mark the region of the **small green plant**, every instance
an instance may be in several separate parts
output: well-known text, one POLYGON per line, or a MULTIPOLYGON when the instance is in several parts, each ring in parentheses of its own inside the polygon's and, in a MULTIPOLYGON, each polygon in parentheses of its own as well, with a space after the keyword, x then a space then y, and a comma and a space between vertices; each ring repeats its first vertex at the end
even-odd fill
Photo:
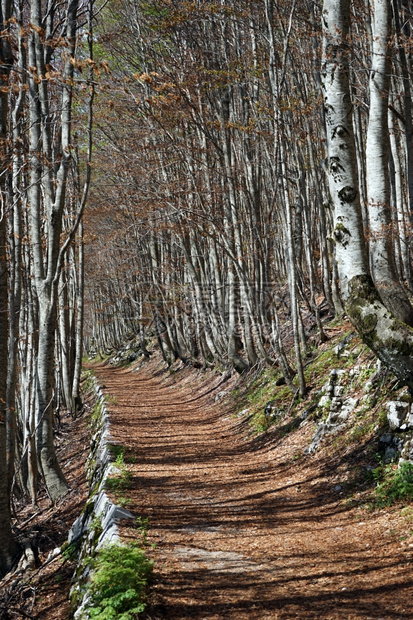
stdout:
POLYGON ((366 436, 374 430, 375 425, 374 421, 365 420, 361 419, 359 423, 351 429, 351 432, 350 432, 346 442, 348 444, 354 442, 359 442, 363 440, 366 436))
POLYGON ((127 447, 119 444, 108 444, 108 448, 112 456, 115 460, 119 457, 124 460, 122 464, 126 463, 135 463, 135 457, 131 450, 127 447))
POLYGON ((141 541, 144 546, 147 546, 148 543, 147 538, 147 534, 149 526, 149 519, 148 517, 144 518, 140 515, 136 520, 135 522, 137 526, 138 532, 140 533, 141 541))
POLYGON ((106 403, 114 405, 118 404, 118 400, 117 396, 109 394, 107 394, 106 393, 105 398, 106 403))
POLYGON ((368 380, 376 371, 375 367, 370 363, 366 363, 368 364, 363 365, 358 376, 358 381, 361 385, 362 384, 368 380))
POLYGON ((95 516, 91 524, 90 529, 96 533, 96 534, 100 535, 102 532, 103 531, 101 519, 99 516, 95 516))
POLYGON ((125 467, 124 458, 124 453, 122 448, 118 453, 116 457, 115 462, 116 466, 121 469, 125 467))
POLYGON ((117 497, 117 503, 120 507, 125 508, 128 506, 130 506, 132 504, 132 500, 129 498, 121 497, 117 497))
POLYGON ((146 587, 154 564, 146 558, 144 551, 135 544, 122 545, 112 544, 100 550, 92 566, 94 571, 89 588, 91 598, 88 609, 90 618, 96 620, 134 620, 138 614, 143 612, 146 605, 144 600, 146 587))
POLYGON ((384 408, 381 408, 377 416, 377 424, 378 424, 380 428, 384 427, 388 425, 387 412, 384 408))
POLYGON ((113 456, 116 460, 119 455, 123 455, 124 451, 124 447, 122 445, 116 444, 108 444, 108 448, 112 456, 113 456))
POLYGON ((406 520, 410 522, 413 521, 413 507, 409 506, 407 506, 401 510, 401 514, 406 520))
POLYGON ((321 421, 326 422, 327 419, 330 413, 331 403, 332 405, 332 400, 328 397, 323 404, 319 406, 320 411, 322 412, 321 415, 321 421))
POLYGON ((106 488, 111 491, 117 492, 122 491, 131 487, 132 477, 132 472, 129 471, 124 461, 124 456, 123 451, 118 454, 116 458, 115 463, 118 473, 111 477, 106 480, 106 488))
POLYGON ((405 462, 400 467, 396 468, 395 464, 391 463, 384 466, 380 466, 373 471, 373 475, 378 482, 376 491, 377 499, 377 503, 380 507, 392 505, 395 501, 408 500, 413 500, 413 464, 405 462))

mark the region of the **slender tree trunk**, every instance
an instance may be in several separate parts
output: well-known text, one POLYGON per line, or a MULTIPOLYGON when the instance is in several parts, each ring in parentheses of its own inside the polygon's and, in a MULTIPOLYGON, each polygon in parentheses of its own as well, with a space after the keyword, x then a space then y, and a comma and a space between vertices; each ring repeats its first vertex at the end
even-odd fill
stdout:
POLYGON ((75 415, 81 410, 82 402, 80 392, 80 384, 83 349, 83 335, 84 313, 84 253, 83 230, 83 222, 80 222, 78 232, 78 267, 76 291, 76 315, 75 338, 75 361, 73 375, 73 380, 71 396, 72 400, 72 407, 75 415))
POLYGON ((413 285, 410 261, 409 242, 409 237, 407 233, 409 228, 408 223, 410 219, 405 212, 405 205, 403 187, 402 165, 400 160, 401 156, 401 148, 396 135, 397 130, 393 112, 389 110, 389 135, 394 168, 394 208, 396 212, 400 250, 401 273, 405 278, 411 290, 413 285))
POLYGON ((298 377, 299 377, 299 392, 301 397, 304 397, 306 393, 306 387, 300 342, 300 320, 297 293, 296 262, 292 218, 292 210, 287 183, 287 175, 286 156, 283 141, 283 136, 280 140, 281 172, 283 193, 285 209, 286 233, 286 253, 288 268, 288 276, 291 304, 291 314, 294 342, 294 347, 296 356, 298 377))
POLYGON ((64 409, 71 410, 71 395, 70 391, 71 383, 70 379, 71 345, 69 317, 69 309, 68 280, 66 276, 65 270, 62 270, 59 281, 58 300, 58 349, 60 361, 59 367, 61 376, 60 379, 60 385, 56 388, 62 392, 64 409))
MULTIPOLYGON (((0 362, 0 578, 9 571, 17 552, 17 546, 14 540, 11 529, 10 500, 7 470, 6 443, 7 427, 6 418, 7 365, 5 361, 8 357, 7 353, 8 343, 8 283, 6 257, 6 220, 4 214, 0 219, 0 359, 4 361, 0 362)), ((1 150, 5 148, 5 141, 1 139, 0 146, 1 150)), ((3 97, 0 97, 0 107, 3 102, 3 97)))
POLYGON ((377 289, 385 305, 394 315, 405 323, 413 326, 413 309, 404 289, 400 284, 394 260, 392 237, 393 228, 390 208, 388 103, 391 65, 388 48, 390 33, 391 16, 389 0, 374 0, 372 64, 370 76, 370 106, 366 150, 366 166, 368 209, 370 236, 371 267, 373 279, 377 289))
MULTIPOLYGON (((0 94, 0 159, 3 172, 0 181, 0 190, 2 198, 2 206, 0 216, 0 578, 10 570, 18 550, 11 528, 10 501, 10 473, 7 467, 7 372, 9 326, 7 254, 6 227, 7 222, 4 201, 7 194, 6 182, 7 176, 5 172, 9 164, 9 157, 7 141, 7 133, 9 106, 8 101, 8 93, 3 90, 0 94)), ((0 77, 5 85, 8 79, 12 62, 12 54, 7 30, 11 16, 11 2, 7 0, 2 0, 0 24, 2 33, 0 45, 0 77)))
POLYGON ((404 137, 406 157, 407 188, 408 192, 408 210, 411 223, 413 223, 413 131, 412 108, 411 79, 411 74, 412 68, 410 64, 410 75, 409 72, 409 66, 404 42, 400 40, 401 33, 400 14, 400 0, 391 0, 392 4, 396 35, 396 43, 398 47, 403 84, 403 97, 404 105, 405 127, 404 137))

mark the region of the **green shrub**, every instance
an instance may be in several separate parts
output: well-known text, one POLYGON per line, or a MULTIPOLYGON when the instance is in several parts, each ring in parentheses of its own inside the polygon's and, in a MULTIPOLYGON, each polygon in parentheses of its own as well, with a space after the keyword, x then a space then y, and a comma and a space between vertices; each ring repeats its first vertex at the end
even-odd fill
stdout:
POLYGON ((112 544, 101 549, 92 565, 94 571, 89 589, 91 599, 88 609, 91 619, 98 620, 134 620, 137 614, 141 613, 145 608, 145 589, 152 571, 153 563, 147 559, 144 552, 135 544, 124 545, 112 544))
POLYGON ((379 506, 390 506, 393 502, 403 500, 413 500, 413 464, 405 462, 397 470, 393 464, 389 464, 382 468, 379 467, 373 470, 373 475, 378 481, 376 492, 377 496, 377 502, 379 506))
POLYGON ((121 454, 123 459, 124 450, 125 450, 124 446, 117 444, 112 444, 108 443, 108 448, 110 452, 110 453, 116 460, 121 454))

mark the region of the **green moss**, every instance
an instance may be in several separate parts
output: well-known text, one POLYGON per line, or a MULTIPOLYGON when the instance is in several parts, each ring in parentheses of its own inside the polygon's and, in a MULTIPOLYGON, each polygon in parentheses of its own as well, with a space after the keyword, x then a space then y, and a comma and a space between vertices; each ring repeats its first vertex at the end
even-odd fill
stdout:
POLYGON ((377 326, 378 318, 376 314, 365 314, 361 320, 362 329, 362 333, 365 337, 368 333, 369 334, 375 330, 377 326))
POLYGON ((82 372, 82 389, 83 393, 89 392, 94 390, 95 384, 95 376, 93 370, 86 370, 82 372))
POLYGON ((91 413, 88 419, 89 425, 93 427, 97 431, 98 427, 102 420, 105 403, 103 399, 97 399, 95 403, 91 413))
POLYGON ((398 399, 399 401, 404 402, 411 403, 412 401, 412 395, 406 390, 399 394, 398 399))
POLYGON ((250 414, 250 423, 253 429, 257 432, 261 432, 266 431, 275 420, 272 420, 265 415, 265 407, 269 401, 273 401, 275 409, 278 409, 280 413, 290 405, 292 396, 290 388, 285 385, 277 386, 276 382, 281 377, 280 373, 272 369, 266 369, 249 385, 243 405, 247 404, 250 414))
POLYGON ((70 543, 66 542, 62 545, 61 550, 62 557, 67 561, 75 561, 79 555, 80 547, 80 538, 70 543))
POLYGON ((87 501, 84 509, 82 514, 83 514, 86 519, 93 512, 95 505, 95 493, 92 497, 90 494, 88 501, 87 501))
POLYGON ((377 423, 381 429, 382 428, 388 426, 387 413, 386 408, 385 410, 382 406, 378 412, 377 419, 377 423))
POLYGON ((103 531, 102 523, 101 518, 100 516, 95 516, 90 526, 90 530, 93 536, 92 541, 92 546, 96 546, 103 531))

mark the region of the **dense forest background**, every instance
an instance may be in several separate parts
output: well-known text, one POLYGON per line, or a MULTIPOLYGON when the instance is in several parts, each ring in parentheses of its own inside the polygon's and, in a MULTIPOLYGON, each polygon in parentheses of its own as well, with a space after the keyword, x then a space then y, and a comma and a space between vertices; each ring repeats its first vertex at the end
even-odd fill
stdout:
POLYGON ((44 480, 52 502, 66 493, 67 485, 56 458, 53 441, 53 421, 63 408, 75 414, 81 406, 80 375, 83 352, 108 352, 137 336, 143 355, 148 356, 147 342, 155 338, 167 365, 178 359, 198 367, 220 366, 241 373, 256 366, 279 365, 292 392, 307 393, 302 361, 309 346, 326 340, 322 319, 347 314, 370 347, 407 385, 412 385, 413 310, 409 298, 413 289, 411 233, 413 206, 412 78, 413 64, 413 12, 408 0, 244 1, 114 0, 101 4, 90 1, 2 0, 0 137, 2 151, 1 196, 0 334, 2 423, 0 432, 0 574, 7 571, 17 550, 10 529, 10 493, 26 494, 35 503, 40 477, 44 480))

